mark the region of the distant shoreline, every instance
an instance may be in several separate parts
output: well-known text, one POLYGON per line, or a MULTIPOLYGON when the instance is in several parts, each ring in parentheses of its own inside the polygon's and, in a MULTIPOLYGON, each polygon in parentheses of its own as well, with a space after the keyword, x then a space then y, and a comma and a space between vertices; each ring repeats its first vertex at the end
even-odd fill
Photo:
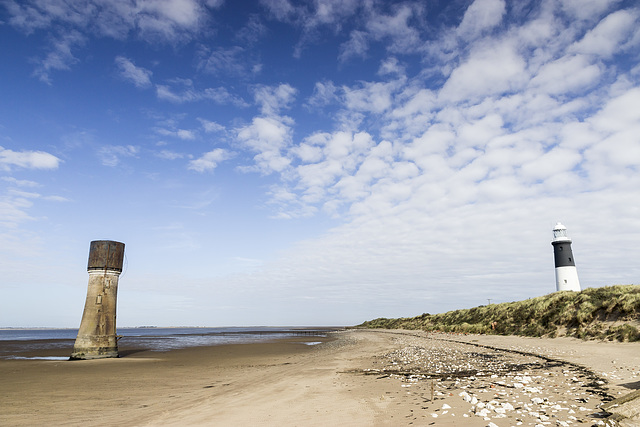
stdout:
MULTIPOLYGON (((127 351, 133 348, 154 351, 167 351, 190 347, 219 345, 241 343, 259 342, 299 336, 304 336, 309 340, 343 328, 295 327, 290 328, 274 327, 186 328, 182 327, 164 328, 139 328, 119 328, 118 333, 121 338, 118 344, 119 350, 127 351)), ((71 354, 74 342, 77 336, 77 329, 21 328, 0 330, 0 359, 9 359, 19 357, 63 357, 71 354)))
MULTIPOLYGON (((326 330, 338 330, 352 327, 350 326, 217 326, 213 327, 203 326, 141 326, 130 327, 125 326, 116 328, 118 331, 123 330, 146 329, 189 329, 200 330, 204 329, 215 330, 246 330, 250 331, 275 330, 317 330, 321 331, 326 330)), ((61 330, 63 331, 78 330, 78 328, 66 327, 1 327, 0 331, 12 331, 16 330, 21 331, 56 331, 61 330)))

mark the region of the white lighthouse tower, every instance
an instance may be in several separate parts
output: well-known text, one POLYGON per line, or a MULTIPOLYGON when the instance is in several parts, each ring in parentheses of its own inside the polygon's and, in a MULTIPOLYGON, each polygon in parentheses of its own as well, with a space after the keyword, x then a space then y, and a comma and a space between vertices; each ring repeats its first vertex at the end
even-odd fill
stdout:
POLYGON ((554 251, 556 286, 557 291, 581 291, 581 290, 571 246, 572 241, 567 235, 565 226, 558 222, 553 230, 554 239, 551 241, 554 251))

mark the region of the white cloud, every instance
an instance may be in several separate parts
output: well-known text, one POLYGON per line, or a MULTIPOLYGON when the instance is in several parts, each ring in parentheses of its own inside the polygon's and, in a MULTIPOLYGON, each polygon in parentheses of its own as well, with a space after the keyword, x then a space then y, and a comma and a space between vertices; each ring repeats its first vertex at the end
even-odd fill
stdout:
POLYGON ((50 26, 53 21, 59 20, 75 22, 81 24, 82 18, 77 11, 66 7, 58 2, 53 2, 41 0, 40 1, 22 2, 20 3, 12 1, 5 4, 11 16, 9 23, 24 30, 27 34, 31 34, 36 30, 50 26))
POLYGON ((191 32, 197 31, 201 22, 202 22, 205 11, 197 0, 142 0, 136 6, 136 25, 143 37, 159 38, 163 40, 173 40, 182 37, 191 32))
POLYGON ((419 4, 411 4, 407 3, 396 7, 395 14, 391 15, 381 14, 372 14, 366 24, 370 37, 376 40, 388 39, 387 49, 392 52, 406 54, 422 47, 422 41, 418 30, 408 22, 421 12, 419 4))
POLYGON ((261 4, 265 7, 273 18, 298 26, 302 31, 300 39, 294 48, 294 57, 299 58, 307 45, 315 42, 320 39, 319 34, 326 29, 335 33, 340 31, 344 23, 361 9, 369 9, 369 3, 356 0, 328 0, 299 3, 295 5, 288 0, 261 0, 261 4))
POLYGON ((417 163, 423 170, 429 170, 434 161, 440 162, 445 160, 439 154, 446 153, 448 149, 454 142, 456 137, 455 133, 451 127, 443 124, 434 124, 427 129, 424 133, 407 144, 404 144, 402 149, 404 159, 417 163))
POLYGON ((205 120, 207 119, 198 118, 205 132, 209 133, 216 132, 222 132, 226 131, 226 128, 218 123, 213 121, 205 120))
POLYGON ((595 131, 589 123, 581 122, 571 122, 564 125, 559 131, 559 140, 561 141, 562 145, 568 148, 581 150, 585 148, 593 145, 598 142, 601 138, 600 132, 595 131))
POLYGON ((225 0, 206 0, 205 2, 207 6, 208 6, 212 8, 218 8, 222 6, 224 4, 225 0))
MULTIPOLYGON (((0 227, 6 229, 0 231, 0 239, 5 240, 10 236, 6 234, 7 230, 16 231, 22 223, 29 221, 35 221, 41 218, 32 216, 29 212, 34 206, 34 200, 39 199, 54 202, 66 202, 70 199, 56 195, 46 196, 36 192, 19 190, 15 188, 8 188, 4 194, 0 195, 0 227)), ((35 187, 40 185, 27 181, 15 180, 10 177, 3 177, 4 181, 10 182, 23 187, 35 187)))
POLYGON ((571 150, 566 148, 554 147, 553 149, 537 157, 531 161, 523 165, 521 169, 522 174, 528 179, 534 180, 546 180, 562 173, 571 171, 574 167, 578 165, 582 159, 581 154, 575 150, 571 150))
POLYGON ((397 58, 391 57, 386 59, 382 62, 378 71, 378 74, 382 76, 392 74, 404 76, 405 74, 405 66, 401 65, 397 58))
POLYGON ((15 166, 28 169, 57 169, 61 160, 52 154, 41 151, 32 151, 28 150, 20 151, 15 151, 1 147, 0 148, 0 169, 9 170, 15 166))
POLYGON ((462 124, 458 129, 455 143, 456 149, 467 147, 483 147, 490 144, 492 140, 504 133, 502 117, 497 114, 489 114, 474 121, 462 124))
POLYGON ((273 14, 275 18, 284 21, 289 19, 289 17, 295 13, 295 9, 289 0, 260 0, 261 4, 262 4, 273 14))
POLYGON ((36 187, 40 186, 40 184, 36 182, 28 180, 19 180, 13 177, 12 177, 5 176, 0 178, 1 179, 6 182, 8 182, 16 186, 21 187, 36 187))
POLYGON ((173 160, 177 159, 184 158, 186 155, 182 153, 178 153, 173 151, 167 150, 161 150, 160 152, 156 153, 156 156, 163 159, 168 160, 173 160))
POLYGON ((203 19, 205 11, 197 0, 141 0, 135 3, 124 1, 101 2, 96 0, 89 0, 81 7, 73 3, 47 0, 28 0, 18 3, 8 1, 8 7, 11 17, 9 22, 13 25, 22 29, 28 33, 49 27, 58 23, 70 24, 88 31, 95 31, 99 35, 104 35, 114 37, 121 37, 123 32, 133 29, 138 29, 142 34, 156 37, 160 36, 172 39, 178 36, 182 31, 196 31, 203 19))
POLYGON ((633 88, 620 95, 609 100, 600 111, 587 121, 593 130, 599 134, 600 138, 593 143, 585 152, 585 156, 589 161, 588 167, 594 171, 595 179, 602 183, 616 180, 615 176, 635 174, 640 166, 640 144, 637 139, 640 134, 640 88, 633 88))
POLYGON ((114 167, 118 165, 123 157, 136 157, 139 151, 138 147, 130 145, 124 146, 118 146, 108 145, 101 147, 98 151, 98 156, 100 157, 101 161, 104 166, 114 167))
POLYGON ((131 33, 135 33, 145 41, 175 43, 190 39, 193 35, 198 33, 203 23, 207 21, 207 10, 198 0, 140 0, 135 2, 87 0, 80 5, 75 2, 68 2, 44 0, 28 0, 19 2, 11 1, 5 2, 9 16, 8 23, 28 34, 38 31, 58 31, 58 27, 65 27, 65 31, 53 36, 47 55, 38 60, 34 75, 44 82, 51 84, 50 72, 57 70, 66 70, 78 60, 73 52, 92 36, 124 39, 131 33))
POLYGON ((561 5, 564 10, 576 18, 584 20, 590 20, 599 18, 601 15, 615 4, 620 2, 620 0, 562 0, 561 5))
POLYGON ((119 68, 120 74, 123 78, 132 82, 136 87, 143 88, 151 86, 151 82, 150 78, 152 74, 151 71, 141 67, 137 67, 131 60, 122 56, 115 57, 116 64, 119 68))
MULTIPOLYGON (((316 132, 296 143, 279 147, 278 156, 292 162, 280 170, 286 185, 279 189, 276 203, 281 209, 278 214, 285 216, 289 205, 291 217, 299 215, 302 207, 318 206, 333 214, 346 207, 355 221, 368 215, 382 216, 399 208, 415 209, 427 202, 434 209, 461 208, 471 203, 506 203, 511 200, 561 193, 564 187, 576 190, 593 187, 595 180, 583 178, 585 173, 600 171, 588 165, 599 155, 612 164, 629 168, 634 162, 614 153, 635 152, 630 136, 636 119, 632 95, 610 104, 590 120, 596 100, 608 95, 598 87, 611 70, 596 57, 567 51, 581 32, 561 27, 566 24, 553 15, 558 11, 552 7, 531 15, 534 19, 517 28, 500 25, 507 12, 504 2, 476 2, 467 12, 468 21, 459 27, 459 32, 476 37, 473 44, 454 46, 450 57, 437 54, 429 59, 443 68, 448 77, 441 87, 427 88, 422 78, 430 78, 431 73, 408 79, 393 58, 383 64, 379 77, 387 77, 399 73, 397 80, 360 82, 337 89, 333 82, 318 82, 308 104, 316 107, 339 102, 342 108, 335 118, 340 127, 351 132, 316 132), (362 152, 345 151, 349 134, 355 135, 365 121, 373 119, 381 134, 367 134, 370 142, 362 152), (375 156, 373 147, 390 147, 381 138, 392 140, 389 156, 375 156), (599 143, 608 135, 616 135, 615 142, 599 143), (533 38, 533 27, 545 30, 533 38), (627 132, 616 132, 617 124, 627 132)), ((396 17, 396 24, 408 23, 409 9, 398 8, 390 17, 396 17)), ((382 39, 392 32, 384 30, 377 35, 382 39)), ((366 22, 387 22, 373 19, 366 22)))
POLYGON ((217 103, 222 105, 226 104, 230 104, 239 107, 246 107, 250 105, 241 98, 237 96, 232 94, 226 89, 221 87, 215 88, 206 88, 204 91, 204 99, 209 99, 217 103))
POLYGON ((181 27, 196 27, 201 11, 199 2, 192 0, 143 0, 139 5, 141 11, 156 15, 162 19, 172 22, 181 27))
POLYGON ((354 57, 365 57, 366 53, 369 48, 368 34, 366 32, 358 30, 353 30, 348 41, 342 44, 340 48, 340 53, 338 58, 342 63, 354 57))
POLYGON ((621 47, 637 29, 638 10, 620 10, 610 14, 601 21, 580 40, 575 43, 570 47, 570 51, 579 53, 597 55, 603 58, 610 58, 612 55, 622 53, 621 47))
POLYGON ((79 60, 73 55, 72 50, 77 47, 83 45, 86 41, 86 37, 76 30, 72 30, 51 41, 51 47, 47 55, 43 58, 36 61, 37 65, 34 71, 34 75, 44 83, 51 84, 50 72, 57 70, 68 70, 75 63, 79 60))
POLYGON ((190 140, 195 139, 195 137, 194 132, 190 130, 178 129, 176 132, 176 136, 181 139, 186 140, 190 140))
POLYGON ((585 156, 590 162, 590 166, 594 167, 595 176, 594 180, 601 184, 615 182, 624 175, 637 174, 637 171, 640 166, 640 144, 638 144, 637 136, 640 131, 640 124, 634 128, 627 131, 618 133, 603 140, 586 151, 585 156), (611 171, 618 170, 617 174, 611 175, 611 171))
POLYGON ((431 123, 437 109, 437 96, 430 90, 423 88, 416 90, 405 91, 397 98, 398 102, 393 110, 389 112, 390 116, 394 119, 390 123, 383 127, 382 137, 392 139, 402 138, 406 140, 416 136, 424 132, 426 123, 431 123), (397 132, 399 128, 404 130, 404 134, 397 132))
POLYGON ((354 88, 342 87, 344 93, 346 108, 351 111, 381 113, 390 108, 392 104, 393 94, 404 81, 404 79, 388 82, 368 82, 362 83, 362 87, 354 88))
MULTIPOLYGON (((352 201, 356 182, 349 179, 350 175, 355 174, 367 159, 367 152, 375 145, 370 135, 365 132, 355 133, 340 131, 333 133, 317 133, 308 137, 298 146, 292 149, 291 153, 297 156, 302 162, 286 172, 296 177, 296 189, 300 195, 300 204, 293 203, 294 208, 298 210, 302 207, 310 207, 316 204, 324 205, 331 213, 344 203, 345 196, 352 201)), ((368 183, 376 168, 374 155, 364 167, 360 173, 360 179, 368 183)), ((281 204, 288 204, 289 200, 280 200, 281 204)))
POLYGON ((262 114, 267 115, 271 115, 278 114, 283 109, 288 109, 294 100, 297 93, 297 90, 288 84, 281 84, 277 86, 260 86, 255 89, 254 94, 256 103, 260 106, 262 114))
POLYGON ((213 150, 204 154, 199 158, 189 162, 188 169, 193 170, 200 173, 208 171, 213 171, 221 162, 229 159, 232 157, 232 153, 227 150, 219 148, 213 150))
POLYGON ((205 100, 210 100, 220 105, 231 104, 240 107, 245 107, 249 105, 240 98, 232 94, 225 87, 207 88, 198 91, 194 86, 192 80, 188 79, 174 79, 169 86, 160 84, 156 85, 157 98, 177 103, 193 102, 205 100))
POLYGON ((354 0, 326 0, 309 2, 305 4, 295 5, 288 0, 260 0, 261 3, 276 19, 287 22, 294 23, 304 28, 308 31, 320 26, 325 26, 334 27, 338 26, 346 19, 353 15, 361 5, 361 2, 354 0))
POLYGON ((597 129, 606 132, 620 132, 640 124, 640 88, 636 87, 630 89, 619 95, 609 100, 604 106, 590 121, 597 129))
POLYGON ((236 35, 237 39, 242 41, 245 44, 254 44, 260 41, 267 33, 267 28, 261 20, 259 16, 255 15, 250 15, 244 27, 240 29, 236 35))
POLYGON ((423 13, 423 6, 418 3, 407 3, 392 6, 392 14, 387 14, 379 10, 371 3, 364 3, 364 11, 361 13, 364 19, 364 27, 351 30, 348 40, 341 45, 338 58, 340 62, 345 62, 355 57, 365 58, 373 42, 386 41, 386 49, 392 53, 405 54, 414 52, 422 48, 422 42, 419 29, 410 21, 415 20, 419 22, 423 13))
POLYGON ((336 187, 341 188, 341 192, 347 200, 356 200, 367 195, 369 186, 376 180, 390 175, 393 161, 394 163, 393 148, 389 142, 383 140, 379 145, 375 146, 359 165, 355 174, 344 177, 337 183, 336 187))
POLYGON ((483 31, 491 29, 501 23, 506 7, 504 0, 475 0, 467 9, 461 22, 457 29, 458 36, 466 40, 472 40, 481 35, 483 31))
POLYGON ((193 140, 197 137, 194 131, 185 129, 179 129, 171 130, 163 128, 159 128, 155 130, 159 134, 165 136, 169 136, 184 140, 193 140))
POLYGON ((178 94, 174 92, 170 86, 166 85, 161 85, 159 84, 156 86, 157 96, 160 99, 166 100, 178 103, 194 101, 200 99, 200 96, 194 91, 190 88, 191 84, 190 82, 186 89, 182 90, 182 93, 178 94))
POLYGON ((313 163, 317 162, 321 160, 323 155, 321 147, 304 142, 296 146, 291 149, 291 152, 301 159, 301 161, 305 163, 313 163))
POLYGON ((41 194, 32 192, 23 191, 19 190, 12 189, 8 191, 10 195, 19 197, 27 199, 36 199, 41 197, 41 194))
POLYGON ((27 210, 33 206, 33 202, 28 198, 18 196, 14 194, 6 194, 1 196, 0 197, 0 226, 9 229, 14 229, 18 227, 18 225, 26 221, 34 220, 34 218, 27 213, 27 210))
POLYGON ((272 117, 255 117, 250 125, 244 126, 236 130, 236 138, 246 148, 257 153, 254 158, 256 169, 265 174, 284 171, 291 161, 283 152, 291 143, 292 127, 293 121, 287 117, 270 116, 272 117))
POLYGON ((216 75, 245 76, 255 74, 255 71, 259 71, 259 68, 256 68, 257 63, 251 57, 245 48, 237 46, 226 48, 217 48, 212 51, 205 50, 199 55, 203 58, 200 62, 199 67, 208 73, 216 75))
POLYGON ((71 200, 67 198, 62 196, 51 195, 53 196, 43 196, 42 199, 47 201, 58 202, 68 202, 71 200))
POLYGON ((566 56, 542 66, 537 75, 532 78, 530 85, 540 91, 556 95, 588 89, 598 83, 603 71, 602 67, 598 64, 593 64, 585 55, 577 55, 573 56, 566 56))
POLYGON ((325 81, 323 82, 316 82, 314 88, 313 94, 307 101, 306 105, 313 108, 320 108, 324 106, 328 105, 338 100, 338 89, 332 81, 325 81))
POLYGON ((562 42, 562 28, 558 21, 555 19, 550 11, 546 10, 530 21, 524 22, 523 25, 514 30, 523 46, 535 48, 546 44, 547 48, 536 51, 537 57, 529 58, 532 63, 540 61, 547 60, 555 54, 556 48, 565 49, 564 44, 559 47, 556 45, 562 42))
POLYGON ((340 22, 344 19, 353 15, 359 6, 359 0, 324 0, 322 1, 315 1, 315 8, 314 21, 319 24, 334 25, 340 22))
POLYGON ((512 44, 507 42, 483 47, 471 53, 470 58, 453 70, 449 78, 442 88, 439 95, 443 102, 472 100, 486 96, 498 96, 519 88, 526 80, 524 60, 517 52, 512 44))

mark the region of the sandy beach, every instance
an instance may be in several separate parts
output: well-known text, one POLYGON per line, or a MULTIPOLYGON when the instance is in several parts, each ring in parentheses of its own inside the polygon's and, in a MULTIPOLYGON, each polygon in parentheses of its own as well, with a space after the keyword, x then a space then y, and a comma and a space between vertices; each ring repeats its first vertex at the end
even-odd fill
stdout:
MULTIPOLYGON (((92 426, 113 424, 132 426, 187 425, 241 426, 248 425, 281 426, 401 426, 406 425, 469 426, 604 425, 601 404, 640 388, 640 344, 585 341, 568 338, 545 339, 517 337, 437 334, 414 331, 349 330, 333 333, 325 338, 313 338, 321 344, 308 345, 308 336, 265 343, 198 347, 162 352, 121 348, 121 358, 83 361, 39 360, 0 360, 0 426, 51 425, 92 426)), ((61 348, 38 356, 65 356, 69 352, 61 348)))

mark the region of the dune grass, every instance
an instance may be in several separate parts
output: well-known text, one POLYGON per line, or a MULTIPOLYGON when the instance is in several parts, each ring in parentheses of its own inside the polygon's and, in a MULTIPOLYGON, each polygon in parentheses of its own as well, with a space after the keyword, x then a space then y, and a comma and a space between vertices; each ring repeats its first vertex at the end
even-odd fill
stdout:
POLYGON ((580 292, 563 291, 522 301, 494 304, 436 314, 424 314, 416 317, 392 319, 380 318, 365 322, 357 327, 395 329, 407 329, 461 333, 512 335, 540 337, 572 336, 584 339, 594 339, 624 341, 640 341, 640 285, 617 285, 597 288, 588 288, 580 292))

